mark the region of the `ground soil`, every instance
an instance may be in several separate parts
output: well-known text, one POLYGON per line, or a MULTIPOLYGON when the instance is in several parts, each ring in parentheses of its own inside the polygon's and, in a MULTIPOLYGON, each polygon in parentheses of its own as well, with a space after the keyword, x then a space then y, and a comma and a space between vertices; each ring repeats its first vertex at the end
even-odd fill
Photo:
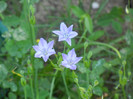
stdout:
MULTIPOLYGON (((50 22, 48 21, 52 19, 49 19, 49 16, 58 17, 60 17, 62 14, 68 12, 66 11, 67 5, 67 0, 40 0, 36 5, 36 12, 35 17, 36 15, 37 24, 46 24, 50 25, 52 21, 52 24, 54 20, 53 20, 50 22)), ((125 5, 126 5, 124 1, 125 0, 108 0, 108 2, 104 9, 103 9, 102 13, 107 12, 108 12, 114 7, 123 7, 121 8, 125 9, 125 5)), ((69 6, 74 5, 78 5, 79 3, 79 1, 82 1, 83 4, 82 5, 84 9, 85 10, 87 11, 90 7, 90 5, 92 1, 94 2, 94 1, 99 3, 100 6, 104 1, 105 3, 105 0, 70 0, 72 1, 72 4, 69 6)), ((50 34, 51 36, 51 31, 49 32, 46 30, 49 29, 50 31, 49 27, 47 28, 44 27, 38 30, 38 35, 37 37, 39 38, 43 36, 44 37, 47 39, 51 37, 50 34)), ((91 16, 93 16, 93 12, 94 13, 99 9, 93 9, 92 8, 91 13, 92 11, 91 16)), ((115 31, 112 31, 112 28, 107 28, 108 32, 109 30, 111 34, 112 33, 115 31)))
MULTIPOLYGON (((36 15, 37 23, 43 23, 47 22, 47 17, 50 16, 60 16, 61 13, 65 13, 66 12, 67 0, 40 0, 36 5, 36 10, 37 8, 36 15)), ((109 0, 104 10, 104 11, 109 12, 111 9, 112 8, 116 6, 120 6, 124 8, 125 7, 125 3, 124 0, 109 0)), ((81 0, 83 2, 83 6, 85 10, 89 9, 90 5, 90 4, 92 0, 86 0, 81 0)), ((76 0, 72 0, 72 5, 78 5, 80 0, 76 0)), ((105 0, 93 0, 94 1, 98 2, 101 6, 101 3, 105 0)))

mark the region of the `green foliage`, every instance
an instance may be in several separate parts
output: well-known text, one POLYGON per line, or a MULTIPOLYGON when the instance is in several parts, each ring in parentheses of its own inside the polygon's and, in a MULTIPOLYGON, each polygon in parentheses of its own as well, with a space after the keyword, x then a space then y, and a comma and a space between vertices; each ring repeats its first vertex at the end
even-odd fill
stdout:
POLYGON ((75 6, 70 7, 72 8, 72 11, 76 17, 81 18, 83 14, 84 16, 85 12, 80 8, 81 7, 75 6))
POLYGON ((18 88, 17 87, 17 86, 14 82, 10 81, 4 81, 3 84, 3 88, 10 88, 12 90, 10 91, 16 92, 18 88))
POLYGON ((93 25, 91 17, 87 14, 86 16, 85 14, 85 18, 84 23, 86 28, 89 32, 90 33, 92 34, 93 32, 93 25))
POLYGON ((8 95, 9 99, 17 99, 17 97, 14 93, 10 92, 8 95))
POLYGON ((2 13, 7 7, 7 3, 3 1, 0 1, 0 13, 2 13))
POLYGON ((4 65, 5 64, 0 64, 0 83, 4 82, 3 81, 3 79, 4 81, 7 76, 8 72, 4 65))
POLYGON ((112 21, 112 26, 114 30, 118 33, 122 33, 122 27, 120 23, 116 21, 112 21))
POLYGON ((64 9, 67 10, 67 13, 64 12, 57 16, 48 17, 49 24, 37 24, 40 22, 36 22, 35 17, 36 10, 34 4, 39 2, 39 0, 21 0, 19 4, 21 11, 16 11, 19 9, 9 9, 11 5, 15 7, 15 4, 7 5, 8 0, 2 0, 0 3, 0 17, 2 21, 0 24, 0 48, 0 99, 18 99, 16 98, 25 99, 48 99, 50 95, 52 87, 53 87, 52 99, 66 99, 71 97, 71 99, 95 99, 99 98, 110 99, 127 99, 127 97, 132 99, 133 96, 132 91, 133 77, 132 73, 133 69, 132 65, 133 53, 132 48, 133 50, 133 9, 127 8, 130 13, 125 14, 123 9, 119 7, 114 7, 108 12, 105 11, 106 5, 110 0, 105 0, 100 4, 100 8, 94 11, 94 13, 90 2, 90 9, 85 9, 83 0, 79 0, 78 6, 73 4, 71 0, 67 1, 67 6, 64 5, 64 9), (36 37, 41 37, 49 40, 50 38, 44 37, 37 33, 40 31, 48 32, 49 34, 56 28, 58 23, 63 21, 69 24, 74 24, 76 28, 74 31, 78 32, 78 36, 72 40, 72 46, 67 45, 63 48, 65 49, 64 53, 69 52, 73 47, 77 53, 77 57, 82 56, 83 58, 77 65, 76 71, 72 71, 61 66, 62 58, 63 47, 64 45, 60 42, 59 44, 55 45, 56 52, 55 56, 50 57, 50 61, 44 62, 43 59, 35 58, 34 57, 35 52, 32 47, 33 45, 37 45, 36 41, 36 37), (40 26, 43 29, 44 27, 48 30, 40 30, 40 26), (62 73, 64 73, 64 78, 61 77, 62 73))
POLYGON ((99 96, 102 96, 103 93, 101 88, 97 86, 98 87, 94 87, 93 92, 95 94, 99 96))
POLYGON ((6 51, 8 52, 10 56, 15 56, 15 57, 21 58, 25 54, 29 51, 29 48, 31 48, 31 42, 27 40, 24 40, 24 41, 15 41, 15 40, 11 40, 9 39, 5 45, 6 51), (15 46, 14 45, 15 45, 15 46), (14 47, 13 46, 14 46, 14 47))
POLYGON ((20 24, 20 20, 21 20, 18 16, 12 15, 10 16, 5 16, 4 19, 3 24, 9 27, 14 26, 15 27, 20 24))
POLYGON ((88 37, 90 41, 91 39, 93 41, 94 39, 94 41, 99 39, 100 38, 104 35, 104 31, 100 30, 99 30, 95 32, 94 32, 88 37))

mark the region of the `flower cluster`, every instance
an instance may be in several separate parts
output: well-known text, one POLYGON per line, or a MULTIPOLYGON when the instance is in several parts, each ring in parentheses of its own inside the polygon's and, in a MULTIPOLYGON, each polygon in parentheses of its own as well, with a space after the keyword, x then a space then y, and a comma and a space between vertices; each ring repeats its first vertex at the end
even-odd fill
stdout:
MULTIPOLYGON (((48 62, 46 61, 50 58, 48 57, 56 53, 54 49, 53 50, 54 41, 50 41, 48 44, 47 41, 45 39, 41 38, 40 39, 40 40, 38 44, 39 45, 34 45, 33 47, 36 52, 35 55, 36 58, 44 58, 42 59, 46 62, 48 62)), ((57 34, 59 37, 58 41, 66 41, 71 47, 71 39, 77 36, 78 34, 77 32, 73 31, 72 32, 73 26, 72 24, 71 26, 67 28, 67 27, 63 21, 60 25, 60 31, 58 30, 53 31, 53 33, 57 34)), ((83 57, 76 57, 75 49, 74 48, 68 52, 68 55, 67 55, 63 53, 62 52, 63 62, 62 60, 61 65, 67 68, 70 68, 72 70, 76 70, 76 66, 77 67, 75 64, 79 62, 82 58, 83 57)))

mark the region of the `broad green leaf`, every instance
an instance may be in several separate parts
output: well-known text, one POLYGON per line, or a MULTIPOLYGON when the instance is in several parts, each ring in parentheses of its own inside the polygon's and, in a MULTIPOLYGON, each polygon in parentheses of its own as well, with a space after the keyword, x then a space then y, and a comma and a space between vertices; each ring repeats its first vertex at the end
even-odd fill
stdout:
POLYGON ((7 69, 5 68, 4 64, 0 64, 0 83, 5 79, 8 73, 7 69))
POLYGON ((17 97, 14 93, 10 92, 8 94, 9 99, 17 99, 17 97))
POLYGON ((18 91, 17 90, 17 87, 15 83, 11 82, 10 85, 11 90, 14 92, 18 91))
POLYGON ((96 40, 103 36, 104 35, 104 31, 100 30, 95 32, 94 32, 87 38, 90 40, 96 40))
POLYGON ((85 67, 86 66, 82 63, 78 63, 77 67, 80 72, 82 73, 86 73, 89 69, 85 67))
POLYGON ((103 92, 101 87, 97 86, 93 88, 93 92, 95 95, 102 96, 103 92))
POLYGON ((8 27, 12 26, 16 26, 19 25, 21 20, 20 19, 20 18, 14 15, 10 16, 5 16, 3 22, 4 25, 8 27))
POLYGON ((91 18, 88 14, 84 16, 86 17, 85 18, 84 23, 86 28, 89 32, 90 33, 94 32, 93 31, 93 23, 91 18))
POLYGON ((123 9, 119 7, 113 7, 110 13, 110 14, 116 18, 123 18, 121 16, 123 13, 123 9))
POLYGON ((4 81, 3 84, 3 88, 9 88, 10 86, 9 82, 8 81, 4 81))
POLYGON ((2 13, 7 7, 7 3, 3 1, 0 1, 0 13, 2 13))
POLYGON ((14 56, 20 58, 26 53, 27 53, 30 48, 31 48, 31 44, 30 40, 17 41, 11 40, 9 39, 5 45, 5 47, 9 55, 14 56))
POLYGON ((116 19, 120 21, 121 22, 123 22, 124 21, 122 17, 121 17, 123 13, 123 12, 122 8, 118 8, 114 7, 115 8, 111 8, 113 9, 108 13, 102 15, 98 18, 97 23, 98 25, 103 26, 107 26, 111 24, 113 20, 114 21, 116 19))
POLYGON ((10 81, 4 81, 3 84, 3 88, 9 88, 14 92, 18 91, 17 90, 17 87, 15 83, 10 81))
POLYGON ((116 21, 112 21, 112 28, 118 33, 122 33, 122 27, 120 23, 116 21))
POLYGON ((114 18, 111 14, 104 14, 98 18, 97 23, 98 25, 102 26, 106 26, 110 25, 112 21, 114 18))
POLYGON ((13 34, 13 38, 17 41, 26 40, 28 36, 24 30, 20 27, 16 29, 15 29, 13 34))
POLYGON ((83 10, 77 6, 72 6, 71 9, 72 7, 72 11, 76 17, 81 18, 81 16, 83 16, 85 14, 83 10))
POLYGON ((101 59, 97 61, 93 61, 92 67, 93 71, 94 72, 98 75, 102 74, 105 70, 104 64, 106 63, 104 59, 101 59))

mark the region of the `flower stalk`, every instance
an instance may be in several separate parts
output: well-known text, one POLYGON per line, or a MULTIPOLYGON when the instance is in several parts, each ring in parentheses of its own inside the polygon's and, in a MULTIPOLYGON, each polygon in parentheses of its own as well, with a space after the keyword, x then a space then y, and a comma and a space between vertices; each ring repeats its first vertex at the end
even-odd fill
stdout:
POLYGON ((64 71, 61 72, 63 80, 65 87, 67 93, 68 99, 71 99, 70 96, 68 88, 65 77, 64 72, 64 71))
POLYGON ((57 69, 52 80, 50 91, 50 94, 49 99, 52 99, 52 97, 54 86, 55 79, 57 74, 58 74, 58 70, 57 69))

